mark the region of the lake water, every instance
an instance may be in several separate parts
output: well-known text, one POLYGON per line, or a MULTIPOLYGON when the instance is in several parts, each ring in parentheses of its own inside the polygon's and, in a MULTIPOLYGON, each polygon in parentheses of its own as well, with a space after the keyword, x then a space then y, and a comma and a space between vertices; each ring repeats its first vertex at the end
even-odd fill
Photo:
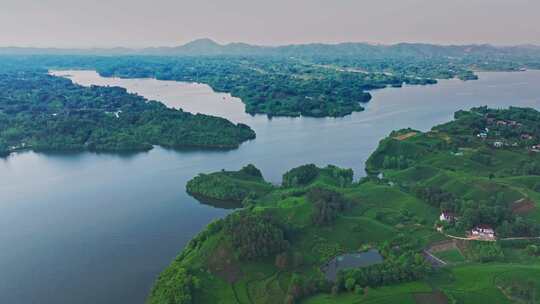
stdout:
POLYGON ((334 282, 337 280, 337 275, 340 270, 365 267, 372 265, 378 264, 383 262, 383 258, 377 249, 371 249, 367 251, 359 253, 350 253, 337 256, 330 260, 323 270, 325 274, 327 280, 334 282))
POLYGON ((0 303, 81 304, 91 303, 132 304, 143 303, 155 278, 193 236, 212 220, 228 214, 230 210, 201 204, 185 193, 186 181, 201 172, 210 172, 222 169, 237 169, 248 163, 254 163, 270 182, 279 182, 283 173, 290 168, 307 163, 322 165, 333 164, 354 169, 358 178, 363 175, 364 162, 377 145, 378 141, 394 129, 409 127, 424 130, 451 119, 455 110, 486 104, 496 108, 512 105, 540 108, 540 70, 517 73, 480 73, 480 80, 468 82, 448 80, 433 86, 410 86, 375 91, 365 111, 342 118, 276 118, 269 120, 264 116, 251 116, 243 113, 243 103, 227 94, 216 94, 206 85, 154 80, 103 78, 89 71, 62 72, 80 84, 119 85, 146 97, 159 100, 172 107, 181 107, 188 111, 210 113, 248 124, 257 132, 257 139, 242 144, 239 149, 230 151, 175 151, 157 147, 149 152, 127 155, 85 153, 67 154, 17 153, 0 160, 0 303))

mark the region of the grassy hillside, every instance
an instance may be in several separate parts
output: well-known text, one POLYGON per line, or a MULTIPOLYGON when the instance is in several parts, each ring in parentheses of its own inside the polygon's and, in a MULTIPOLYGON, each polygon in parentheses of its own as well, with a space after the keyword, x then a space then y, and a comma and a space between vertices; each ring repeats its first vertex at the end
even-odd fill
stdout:
POLYGON ((148 300, 151 304, 174 303, 468 303, 535 303, 540 287, 540 247, 536 240, 503 240, 503 238, 535 235, 538 231, 538 166, 539 156, 532 148, 535 138, 540 138, 540 113, 530 109, 493 110, 480 108, 456 113, 456 120, 423 133, 413 130, 396 131, 383 141, 367 163, 367 169, 372 175, 357 182, 352 181, 352 171, 330 166, 322 168, 307 164, 284 173, 282 186, 266 188, 260 172, 251 166, 232 172, 219 172, 197 178, 190 182, 216 190, 238 188, 253 191, 245 208, 211 224, 188 244, 180 256, 161 274, 148 300), (347 253, 363 252, 369 249, 377 249, 384 261, 364 267, 342 269, 333 280, 324 273, 335 257, 347 253), (445 232, 465 237, 466 230, 481 223, 494 226, 499 242, 450 240, 435 229, 435 225, 442 225, 445 232), (457 216, 456 222, 439 223, 439 215, 442 210, 450 210, 457 216), (439 261, 424 257, 429 254, 438 257, 439 261), (488 133, 485 137, 477 135, 484 132, 488 133))
POLYGON ((532 148, 540 141, 540 113, 531 109, 511 108, 507 110, 493 110, 485 108, 477 108, 468 112, 462 111, 456 113, 456 120, 436 127, 427 133, 415 132, 414 136, 404 137, 400 135, 410 134, 412 130, 404 130, 396 132, 384 140, 367 162, 368 171, 372 174, 381 174, 388 182, 392 183, 424 200, 436 208, 453 212, 460 218, 452 228, 458 231, 464 231, 477 225, 486 224, 493 226, 499 235, 508 237, 540 235, 538 224, 540 220, 538 209, 540 184, 540 154, 532 148))

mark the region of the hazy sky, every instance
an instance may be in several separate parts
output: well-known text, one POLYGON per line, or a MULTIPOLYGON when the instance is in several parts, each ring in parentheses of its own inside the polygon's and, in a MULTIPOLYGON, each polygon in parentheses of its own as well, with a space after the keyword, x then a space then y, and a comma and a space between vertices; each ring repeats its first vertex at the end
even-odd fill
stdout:
POLYGON ((540 0, 275 0, 118 0, 0 0, 0 46, 77 47, 101 47, 124 46, 131 47, 177 45, 198 38, 208 37, 220 42, 244 42, 268 45, 314 42, 340 42, 347 41, 380 43, 411 42, 453 43, 540 44, 540 0))

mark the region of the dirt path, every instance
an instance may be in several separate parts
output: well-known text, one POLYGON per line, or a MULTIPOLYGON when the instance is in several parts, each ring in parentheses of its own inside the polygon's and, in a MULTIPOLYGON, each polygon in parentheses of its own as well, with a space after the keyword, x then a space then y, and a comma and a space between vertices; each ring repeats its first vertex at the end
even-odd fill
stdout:
POLYGON ((414 136, 418 134, 418 132, 411 132, 403 134, 393 137, 394 139, 402 141, 414 136))
POLYGON ((426 259, 435 267, 441 267, 446 265, 448 264, 444 261, 438 258, 428 251, 426 250, 423 251, 423 252, 426 259))
POLYGON ((469 238, 455 236, 443 233, 445 236, 451 238, 460 240, 471 241, 480 241, 493 242, 498 241, 517 240, 527 240, 540 239, 540 236, 526 237, 513 237, 503 238, 491 240, 486 239, 482 239, 467 237, 469 238))

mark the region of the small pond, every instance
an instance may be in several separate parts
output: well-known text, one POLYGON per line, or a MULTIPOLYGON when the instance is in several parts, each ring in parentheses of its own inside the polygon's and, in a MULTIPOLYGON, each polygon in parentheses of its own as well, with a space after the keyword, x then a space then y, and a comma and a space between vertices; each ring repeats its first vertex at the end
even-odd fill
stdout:
POLYGON ((323 272, 325 272, 326 279, 333 282, 337 280, 337 275, 340 270, 353 268, 366 267, 371 265, 378 264, 383 262, 383 258, 377 249, 371 249, 365 252, 357 253, 350 253, 337 256, 328 262, 323 268, 323 272))

